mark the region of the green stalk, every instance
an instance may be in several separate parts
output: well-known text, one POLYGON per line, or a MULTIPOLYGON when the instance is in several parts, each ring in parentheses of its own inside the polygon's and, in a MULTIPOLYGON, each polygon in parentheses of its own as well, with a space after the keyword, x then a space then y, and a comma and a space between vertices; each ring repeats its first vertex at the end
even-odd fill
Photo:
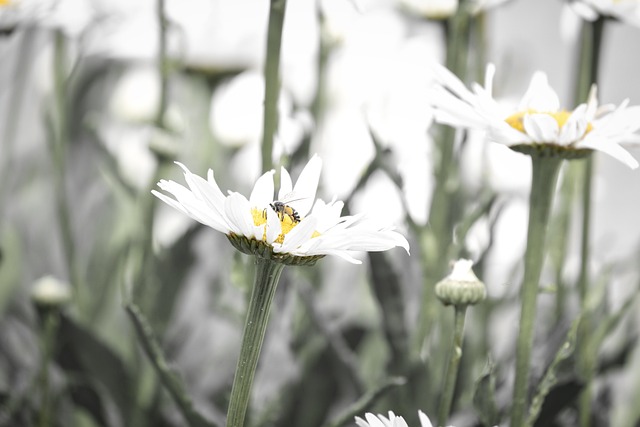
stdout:
MULTIPOLYGON (((423 289, 420 318, 413 344, 415 352, 420 352, 429 333, 432 323, 438 312, 438 306, 433 289, 433 285, 446 274, 448 263, 447 257, 452 239, 452 232, 456 217, 453 213, 452 203, 454 199, 452 181, 454 177, 454 146, 456 130, 447 126, 441 126, 439 137, 436 142, 439 155, 438 162, 435 166, 435 185, 429 213, 429 228, 422 231, 421 244, 423 259, 425 283, 423 289)), ((446 67, 464 81, 467 73, 467 62, 469 50, 471 16, 466 0, 461 0, 456 13, 444 24, 447 43, 446 56, 446 67)))
POLYGON ((244 328, 240 354, 234 378, 228 410, 226 427, 243 427, 245 416, 249 403, 253 380, 261 350, 265 333, 267 327, 270 309, 284 264, 274 262, 270 260, 256 257, 256 275, 244 328))
POLYGON ((548 221, 559 170, 562 159, 554 157, 541 157, 534 154, 532 158, 532 180, 529 204, 529 219, 525 260, 524 278, 521 293, 521 305, 520 328, 517 341, 516 358, 516 374, 511 415, 511 427, 518 427, 522 425, 527 404, 528 379, 533 341, 536 312, 536 306, 540 277, 544 259, 544 248, 548 221))
POLYGON ((41 359, 40 374, 41 403, 38 427, 47 427, 51 425, 51 414, 52 410, 51 405, 50 379, 49 374, 49 367, 53 354, 53 344, 59 322, 59 314, 56 309, 46 308, 43 311, 42 350, 43 354, 41 359))
POLYGON ((68 198, 66 191, 66 148, 69 141, 69 106, 67 102, 68 72, 66 63, 67 57, 66 41, 64 33, 60 30, 56 30, 54 38, 53 79, 53 104, 49 118, 49 145, 53 165, 53 181, 57 214, 69 278, 73 288, 74 298, 76 304, 83 313, 84 299, 81 274, 79 268, 72 226, 72 221, 68 198))
MULTIPOLYGON (((581 305, 584 317, 578 338, 578 361, 579 367, 585 377, 585 386, 579 398, 579 418, 581 427, 589 427, 591 423, 591 406, 593 371, 589 366, 595 360, 589 352, 588 345, 592 320, 590 315, 585 312, 589 285, 588 271, 590 258, 590 241, 592 186, 593 164, 593 157, 589 156, 584 162, 582 189, 582 195, 581 260, 578 287, 581 305)), ((582 31, 582 40, 580 56, 578 86, 576 92, 577 102, 584 102, 587 98, 591 85, 597 83, 605 19, 601 17, 593 22, 585 22, 582 31)))
POLYGON ((157 0, 156 14, 157 16, 159 27, 159 41, 158 64, 158 68, 160 76, 160 98, 155 120, 155 125, 163 129, 165 124, 164 122, 168 101, 168 79, 169 69, 167 61, 167 30, 168 24, 165 15, 165 0, 157 0))
POLYGON ((464 327, 467 304, 455 305, 455 324, 452 350, 445 378, 445 383, 443 389, 442 399, 439 407, 438 418, 438 425, 444 426, 450 414, 459 368, 459 364, 462 356, 462 348, 464 331, 464 327))
POLYGON ((286 0, 271 0, 268 26, 267 47, 266 59, 264 68, 265 86, 264 114, 262 144, 262 170, 265 172, 273 168, 273 141, 278 125, 278 112, 277 107, 280 88, 279 74, 281 42, 286 6, 286 0))

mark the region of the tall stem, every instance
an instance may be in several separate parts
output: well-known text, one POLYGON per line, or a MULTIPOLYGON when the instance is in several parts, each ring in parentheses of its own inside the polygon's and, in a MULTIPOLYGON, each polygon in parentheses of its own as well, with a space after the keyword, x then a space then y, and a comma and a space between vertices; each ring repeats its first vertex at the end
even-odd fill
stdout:
POLYGON ((262 167, 263 173, 273 168, 273 141, 278 125, 278 112, 277 107, 280 88, 279 74, 281 42, 286 6, 286 0, 271 0, 268 28, 266 60, 264 70, 265 86, 264 114, 262 144, 262 167))
POLYGON ((438 425, 445 426, 450 413, 459 369, 459 365, 462 355, 462 348, 465 318, 467 305, 455 305, 455 324, 452 350, 445 378, 445 384, 443 390, 442 400, 440 404, 438 416, 438 425))
MULTIPOLYGON (((580 271, 578 282, 578 287, 581 305, 584 315, 578 338, 578 359, 579 367, 584 377, 585 385, 579 400, 579 410, 580 426, 585 427, 590 427, 591 420, 592 371, 589 366, 593 358, 587 352, 589 332, 591 328, 591 320, 588 313, 584 313, 589 285, 590 238, 593 162, 593 157, 589 156, 584 163, 582 189, 582 211, 580 271)), ((576 92, 577 102, 584 102, 588 95, 591 85, 598 82, 599 66, 605 19, 601 17, 593 22, 585 22, 582 31, 582 41, 580 55, 578 86, 576 92)))
POLYGON ((45 308, 43 312, 42 349, 40 372, 41 406, 38 427, 48 427, 51 423, 51 415, 52 413, 50 384, 49 367, 53 354, 53 349, 54 339, 59 322, 59 314, 56 309, 45 308))
MULTIPOLYGON (((453 188, 451 184, 454 171, 454 147, 456 130, 447 126, 442 126, 436 143, 439 155, 438 163, 434 167, 435 185, 429 213, 429 227, 425 231, 421 242, 422 250, 424 254, 424 269, 425 283, 422 297, 420 319, 413 343, 415 351, 419 352, 425 342, 438 309, 438 304, 432 286, 447 273, 448 263, 447 256, 453 233, 452 231, 456 216, 452 214, 453 188)), ((457 12, 445 23, 446 49, 446 66, 463 81, 467 72, 467 63, 469 48, 471 15, 466 0, 461 0, 457 12)))
POLYGON ((511 417, 511 427, 518 427, 522 425, 527 404, 528 378, 533 340, 539 282, 544 259, 544 247, 549 215, 561 162, 561 158, 532 156, 532 182, 529 204, 529 219, 525 260, 524 278, 521 293, 521 305, 520 328, 517 341, 516 358, 516 370, 511 417))
POLYGON ((256 272, 255 281, 251 296, 245 324, 239 358, 235 373, 227 415, 226 427, 243 427, 246 412, 248 407, 253 380, 261 350, 264 337, 268 322, 271 305, 284 264, 256 257, 256 272))
POLYGON ((53 75, 54 83, 53 94, 54 102, 51 110, 49 128, 50 132, 49 143, 53 165, 53 181, 58 221, 67 265, 69 279, 73 287, 75 302, 83 313, 84 299, 82 280, 77 258, 75 240, 72 226, 73 222, 69 205, 66 186, 66 177, 67 169, 66 152, 70 137, 69 126, 69 109, 67 92, 68 86, 67 45, 64 33, 60 30, 55 30, 54 42, 53 75))

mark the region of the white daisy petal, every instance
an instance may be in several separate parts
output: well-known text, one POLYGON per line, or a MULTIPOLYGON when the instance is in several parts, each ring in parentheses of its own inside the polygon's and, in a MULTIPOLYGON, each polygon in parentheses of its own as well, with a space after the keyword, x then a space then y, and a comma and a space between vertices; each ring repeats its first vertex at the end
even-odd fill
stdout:
POLYGON ((523 111, 532 110, 540 112, 554 112, 558 110, 560 106, 559 99, 556 92, 551 87, 548 83, 547 75, 542 72, 536 72, 532 78, 529 88, 523 97, 518 108, 519 111, 523 111))
MULTIPOLYGON (((225 199, 225 213, 232 225, 236 227, 237 231, 234 233, 252 238, 256 238, 254 230, 255 225, 251 213, 251 207, 249 201, 242 195, 239 193, 233 192, 225 199)), ((259 236, 260 240, 263 236, 259 236)))
POLYGON ((217 212, 210 210, 208 206, 203 202, 199 200, 185 187, 173 181, 168 181, 162 180, 157 184, 163 190, 172 194, 177 200, 171 199, 164 195, 156 191, 152 193, 160 198, 164 202, 185 213, 194 219, 217 230, 225 233, 229 231, 228 225, 225 219, 219 216, 217 212))
POLYGON ((523 125, 526 132, 534 141, 541 143, 555 143, 558 139, 559 127, 557 121, 552 117, 546 114, 529 114, 524 116, 523 121, 523 125))
POLYGON ((618 144, 616 143, 605 141, 598 141, 593 138, 585 138, 576 146, 580 148, 587 148, 599 151, 605 153, 627 165, 628 166, 633 169, 638 168, 638 162, 631 154, 618 144))
POLYGON ((286 252, 295 250, 306 241, 308 241, 316 230, 317 220, 313 217, 308 217, 304 219, 285 236, 281 251, 286 252))
POLYGON ((267 217, 266 240, 267 244, 272 244, 282 232, 281 222, 277 213, 272 209, 268 208, 266 209, 267 217))
POLYGON ((583 137, 587 129, 588 125, 586 118, 587 104, 582 104, 577 108, 576 108, 567 121, 560 130, 560 133, 558 137, 558 145, 568 145, 574 143, 583 137))
POLYGON ((371 413, 367 413, 366 412, 365 417, 370 427, 388 427, 378 417, 371 413))
POLYGON ((278 195, 278 200, 283 200, 287 194, 290 194, 293 190, 293 186, 291 178, 287 170, 283 167, 281 167, 280 185, 280 189, 278 195))
POLYGON ((268 206, 273 201, 274 191, 274 187, 273 176, 276 171, 272 170, 263 174, 256 182, 250 196, 249 201, 252 207, 257 207, 259 208, 268 206))
POLYGON ((302 216, 307 215, 313 205, 319 181, 322 165, 321 159, 316 155, 314 155, 307 164, 300 174, 293 189, 293 191, 296 196, 297 200, 291 204, 302 216))

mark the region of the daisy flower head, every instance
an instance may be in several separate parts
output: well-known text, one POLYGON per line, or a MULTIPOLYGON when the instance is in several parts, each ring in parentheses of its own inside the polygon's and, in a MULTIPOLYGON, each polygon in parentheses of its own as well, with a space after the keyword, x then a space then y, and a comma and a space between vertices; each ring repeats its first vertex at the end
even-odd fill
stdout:
POLYGON ((607 105, 598 106, 596 85, 593 85, 586 103, 581 104, 571 111, 560 108, 559 96, 549 84, 545 72, 535 72, 529 86, 516 109, 503 104, 493 98, 492 91, 495 67, 489 63, 484 87, 474 82, 469 90, 452 72, 439 64, 434 67, 437 83, 432 96, 435 121, 455 127, 484 130, 488 139, 508 146, 512 149, 532 156, 570 158, 585 157, 595 150, 606 153, 634 169, 638 167, 638 162, 619 144, 634 139, 634 134, 640 127, 640 106, 628 106, 629 100, 623 101, 619 106, 607 105))
MULTIPOLYGON (((356 425, 359 427, 408 427, 407 423, 401 416, 397 416, 390 410, 387 418, 386 416, 379 414, 377 416, 371 413, 366 413, 364 419, 360 417, 355 417, 356 425)), ((419 416, 421 427, 432 427, 432 424, 427 415, 420 411, 419 412, 419 416)))
POLYGON ((601 17, 612 18, 640 28, 640 2, 637 0, 569 0, 569 5, 574 12, 587 21, 594 21, 601 17))
POLYGON ((163 191, 172 194, 174 199, 153 189, 152 193, 166 203, 205 225, 225 234, 234 247, 244 253, 291 265, 312 265, 319 259, 327 255, 335 255, 357 264, 362 263, 352 256, 357 251, 384 251, 397 246, 404 248, 409 254, 409 245, 405 237, 390 227, 384 227, 372 222, 363 215, 340 216, 344 203, 334 199, 328 203, 315 198, 322 165, 321 159, 315 154, 303 169, 294 185, 286 168, 281 168, 281 186, 275 199, 274 170, 264 173, 256 182, 248 199, 242 194, 231 191, 225 196, 215 181, 213 171, 208 170, 207 180, 190 172, 184 165, 177 163, 183 170, 187 187, 173 181, 162 180, 157 184, 163 191))

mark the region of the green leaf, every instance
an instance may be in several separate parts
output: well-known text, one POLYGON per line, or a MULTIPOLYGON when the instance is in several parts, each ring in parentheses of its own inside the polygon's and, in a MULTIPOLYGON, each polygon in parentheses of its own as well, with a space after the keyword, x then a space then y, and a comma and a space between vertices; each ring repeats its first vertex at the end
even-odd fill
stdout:
POLYGON ((182 381, 178 374, 168 365, 161 348, 146 318, 135 304, 129 303, 125 307, 135 327, 136 332, 140 342, 145 352, 151 361, 163 385, 167 389, 190 426, 193 427, 214 427, 216 425, 197 412, 193 404, 186 391, 182 381))
POLYGON ((494 426, 499 424, 500 418, 495 399, 495 379, 493 362, 489 359, 480 378, 477 380, 473 398, 473 403, 476 411, 479 415, 482 425, 487 426, 494 426))
POLYGON ((558 382, 557 373, 560 364, 571 356, 575 349, 576 336, 582 317, 578 316, 574 321, 567 334, 566 340, 560 347, 538 386, 537 391, 530 408, 528 417, 524 426, 532 426, 535 422, 539 415, 546 397, 558 382))
MULTIPOLYGON (((59 334, 57 342, 59 346, 55 354, 56 361, 68 374, 90 386, 93 382, 99 383, 113 401, 118 409, 122 420, 129 420, 133 409, 134 398, 133 393, 134 387, 124 362, 113 350, 99 339, 90 331, 75 322, 69 317, 62 315, 60 319, 59 334)), ((93 400, 85 409, 90 411, 96 420, 100 422, 104 419, 104 415, 101 411, 101 405, 96 405, 93 400)))

